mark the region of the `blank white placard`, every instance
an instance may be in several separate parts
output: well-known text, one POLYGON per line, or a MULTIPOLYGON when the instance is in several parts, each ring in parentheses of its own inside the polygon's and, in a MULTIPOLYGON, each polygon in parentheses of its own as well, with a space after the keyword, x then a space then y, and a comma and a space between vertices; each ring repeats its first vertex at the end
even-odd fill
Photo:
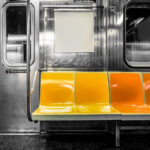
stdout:
POLYGON ((55 52, 94 52, 94 12, 90 11, 55 11, 55 52))

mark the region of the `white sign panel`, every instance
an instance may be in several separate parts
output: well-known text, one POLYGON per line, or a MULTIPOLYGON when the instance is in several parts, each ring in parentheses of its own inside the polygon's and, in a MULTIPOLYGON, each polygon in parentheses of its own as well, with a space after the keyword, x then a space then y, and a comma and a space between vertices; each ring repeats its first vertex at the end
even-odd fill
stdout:
POLYGON ((94 52, 94 12, 90 11, 55 11, 55 52, 94 52))

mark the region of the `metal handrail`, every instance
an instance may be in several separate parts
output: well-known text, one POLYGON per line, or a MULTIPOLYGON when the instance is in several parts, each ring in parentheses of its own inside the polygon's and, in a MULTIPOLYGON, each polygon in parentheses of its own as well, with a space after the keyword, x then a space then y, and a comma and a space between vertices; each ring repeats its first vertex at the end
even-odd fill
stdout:
POLYGON ((33 121, 31 115, 31 102, 30 87, 30 63, 31 53, 30 55, 31 48, 30 37, 31 33, 30 28, 31 15, 30 8, 30 0, 27 0, 27 4, 26 11, 27 17, 26 15, 27 19, 27 116, 29 121, 33 121))
POLYGON ((132 1, 133 0, 127 0, 125 4, 126 4, 126 5, 132 1))

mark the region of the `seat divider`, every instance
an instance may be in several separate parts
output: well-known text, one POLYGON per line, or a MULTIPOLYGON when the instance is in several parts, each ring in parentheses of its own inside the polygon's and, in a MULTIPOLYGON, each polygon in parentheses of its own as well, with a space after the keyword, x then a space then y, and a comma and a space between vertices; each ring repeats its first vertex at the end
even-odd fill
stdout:
POLYGON ((144 100, 144 104, 146 104, 146 99, 144 87, 143 77, 143 73, 141 71, 140 75, 142 84, 143 92, 144 100))
POLYGON ((76 73, 75 72, 73 73, 74 77, 74 102, 75 112, 76 110, 76 73))
POLYGON ((111 99, 111 95, 110 82, 109 72, 107 72, 107 80, 108 84, 109 96, 109 105, 112 106, 111 99))

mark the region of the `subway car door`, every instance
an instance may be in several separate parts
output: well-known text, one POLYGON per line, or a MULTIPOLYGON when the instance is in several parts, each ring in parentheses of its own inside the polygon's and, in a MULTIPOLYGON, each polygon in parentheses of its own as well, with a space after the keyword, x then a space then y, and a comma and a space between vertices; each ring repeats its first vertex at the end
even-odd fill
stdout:
MULTIPOLYGON (((26 64, 27 60, 26 53, 26 43, 27 45, 26 36, 27 32, 26 25, 26 2, 20 1, 12 1, 0 0, 0 9, 2 10, 0 13, 0 32, 1 36, 0 41, 0 54, 1 58, 0 63, 0 132, 31 132, 39 132, 39 124, 30 123, 27 118, 26 105, 26 64)), ((38 0, 32 0, 31 11, 31 70, 32 68, 31 77, 38 67, 38 43, 37 45, 38 39, 38 25, 34 20, 38 21, 39 17, 38 16, 39 12, 38 7, 38 0)), ((38 99, 38 90, 36 90, 33 100, 38 99)), ((33 107, 36 107, 38 105, 33 102, 33 107)))

